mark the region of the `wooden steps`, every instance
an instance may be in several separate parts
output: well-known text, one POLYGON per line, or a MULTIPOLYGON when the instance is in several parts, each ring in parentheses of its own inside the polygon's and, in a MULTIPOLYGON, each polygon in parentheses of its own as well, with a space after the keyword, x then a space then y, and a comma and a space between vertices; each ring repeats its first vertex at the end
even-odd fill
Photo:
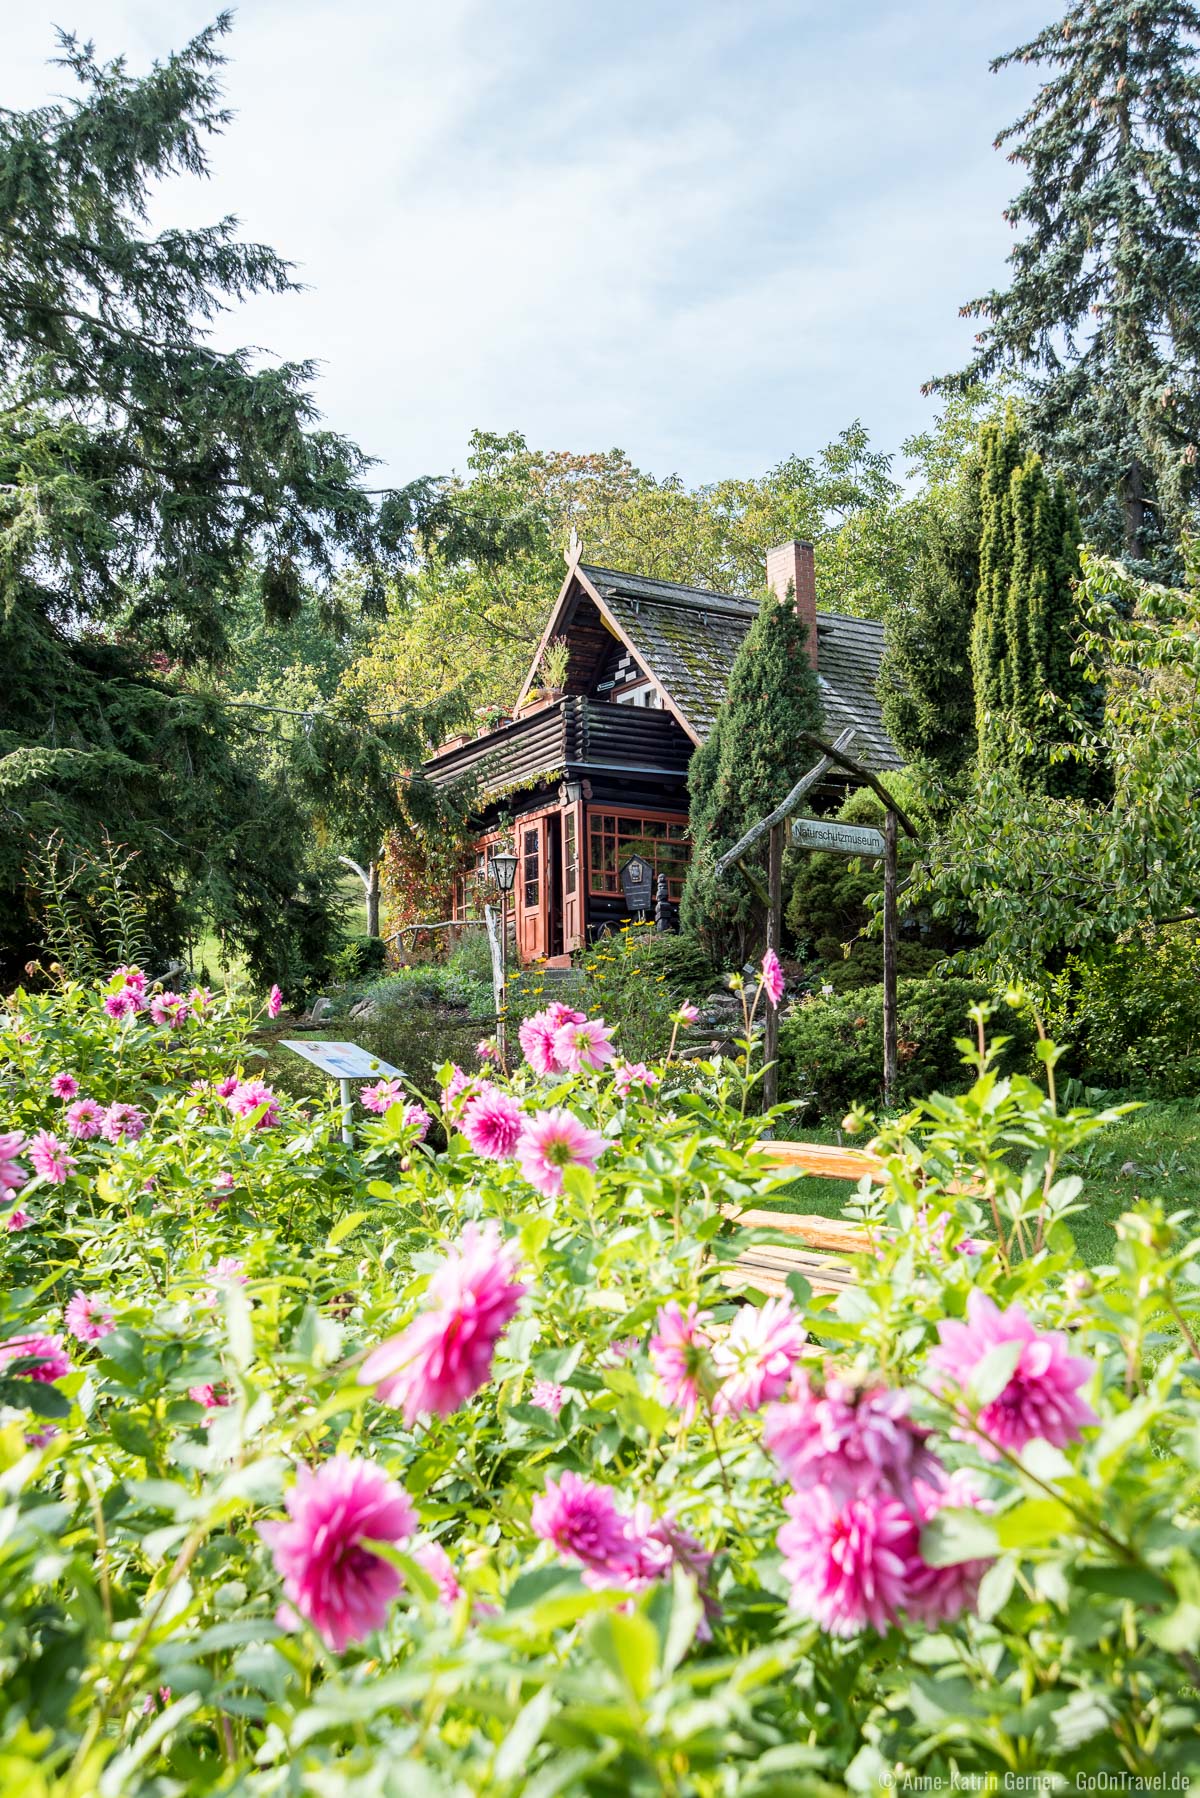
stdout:
MULTIPOLYGON (((836 1295, 854 1286, 853 1271, 843 1257, 847 1254, 868 1251, 873 1247, 872 1233, 842 1220, 822 1216, 730 1207, 727 1214, 743 1228, 768 1229, 796 1238, 801 1246, 765 1244, 748 1248, 722 1277, 733 1289, 752 1287, 772 1298, 788 1296, 787 1275, 800 1273, 816 1293, 836 1295)), ((786 1141, 761 1141, 754 1146, 779 1169, 856 1182, 865 1177, 881 1180, 883 1164, 868 1150, 847 1149, 839 1146, 786 1141)))

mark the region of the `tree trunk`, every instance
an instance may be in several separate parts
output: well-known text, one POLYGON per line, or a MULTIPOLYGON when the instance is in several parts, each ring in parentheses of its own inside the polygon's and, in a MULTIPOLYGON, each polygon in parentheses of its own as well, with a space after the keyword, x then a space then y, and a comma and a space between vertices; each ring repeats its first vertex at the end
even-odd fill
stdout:
POLYGON ((367 933, 369 937, 376 938, 380 935, 380 866, 378 861, 372 861, 369 866, 366 888, 366 903, 367 933))
POLYGON ((1144 560, 1145 493, 1144 468, 1136 458, 1127 470, 1122 481, 1122 500, 1124 515, 1124 548, 1126 559, 1134 561, 1144 560))

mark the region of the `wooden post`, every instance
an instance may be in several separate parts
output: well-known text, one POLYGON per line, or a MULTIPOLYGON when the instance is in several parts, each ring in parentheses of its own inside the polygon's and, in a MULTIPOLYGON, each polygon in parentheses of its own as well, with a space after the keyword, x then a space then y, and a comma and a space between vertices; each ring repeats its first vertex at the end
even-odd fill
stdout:
POLYGON ((897 957, 898 935, 897 900, 897 814, 890 808, 886 811, 884 827, 885 848, 884 869, 883 964, 883 1021, 884 1055, 883 1080, 885 1105, 894 1103, 897 1077, 897 957))
MULTIPOLYGON (((771 826, 768 842, 768 888, 767 947, 778 954, 782 937, 782 872, 785 824, 781 821, 771 826)), ((778 1092, 778 1008, 767 1001, 763 1037, 764 1070, 762 1084, 762 1101, 764 1111, 776 1103, 778 1092)))

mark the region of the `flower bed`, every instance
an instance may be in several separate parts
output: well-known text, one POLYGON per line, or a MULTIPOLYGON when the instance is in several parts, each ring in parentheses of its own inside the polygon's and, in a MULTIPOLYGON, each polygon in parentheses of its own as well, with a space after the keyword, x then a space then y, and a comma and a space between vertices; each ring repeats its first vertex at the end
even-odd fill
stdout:
MULTIPOLYGON (((358 1150, 342 1143, 336 1101, 298 1106, 263 1083, 242 1047, 253 1019, 235 999, 153 992, 135 970, 119 970, 103 990, 15 996, 0 1040, 6 1109, 0 1123, 0 1789, 67 1797, 160 1793, 797 1793, 1050 1774, 1190 1777, 1200 1719, 1196 1294, 1200 1252, 1185 1223, 1143 1210, 1121 1221, 1111 1269, 1083 1272, 1063 1221, 1082 1193, 1055 1165, 1106 1117, 1062 1112, 1029 1080, 998 1081, 980 1049, 975 1086, 960 1100, 932 1100, 879 1142, 888 1183, 861 1211, 888 1224, 848 1293, 732 1303, 721 1272, 769 1231, 735 1229, 726 1210, 760 1204, 781 1178, 754 1149, 743 1067, 625 1064, 605 1023, 555 1006, 522 1024, 519 1069, 443 1070, 440 1094, 414 1094, 386 1080, 363 1092, 358 1150), (449 1137, 440 1155, 425 1141, 435 1114, 449 1137)), ((756 1002, 779 1000, 779 970, 767 967, 756 1002)))

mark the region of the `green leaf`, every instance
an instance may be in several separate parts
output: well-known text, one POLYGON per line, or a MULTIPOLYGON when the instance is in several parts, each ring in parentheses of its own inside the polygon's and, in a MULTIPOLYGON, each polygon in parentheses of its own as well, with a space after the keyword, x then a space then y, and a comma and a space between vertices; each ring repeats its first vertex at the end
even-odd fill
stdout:
POLYGON ((96 1345, 100 1356, 127 1372, 140 1375, 146 1371, 146 1367, 142 1342, 137 1332, 126 1326, 119 1326, 103 1337, 96 1345))
POLYGON ((496 1755, 493 1770, 496 1779, 503 1782, 519 1778, 525 1771, 528 1758, 537 1745, 554 1708, 555 1700, 553 1686, 547 1684, 542 1686, 518 1713, 496 1755))
POLYGON ((358 1225, 370 1217, 370 1213, 366 1211, 355 1211, 342 1218, 333 1226, 327 1238, 326 1247, 331 1250, 335 1248, 358 1227, 358 1225))
POLYGON ((974 1368, 966 1388, 967 1395, 980 1410, 994 1401, 1010 1383, 1025 1344, 1020 1341, 1006 1341, 997 1344, 983 1356, 974 1368))
POLYGON ((643 1703, 652 1689, 658 1662, 658 1636, 649 1621, 639 1612, 625 1614, 611 1611, 595 1621, 589 1632, 589 1642, 594 1651, 618 1676, 632 1697, 643 1703))
POLYGON ((70 1414, 70 1400, 52 1384, 6 1376, 0 1378, 0 1404, 33 1411, 36 1415, 47 1418, 63 1418, 70 1414))
POLYGON ((995 1524, 988 1516, 973 1508, 946 1507, 937 1511, 921 1532, 920 1549, 922 1557, 930 1566, 939 1567, 956 1565, 969 1560, 994 1557, 998 1551, 999 1545, 995 1524))
POLYGON ((995 1520, 995 1530, 1001 1545, 1008 1550, 1061 1544, 1064 1538, 1076 1532, 1075 1522, 1066 1506, 1055 1498, 1028 1498, 995 1520))

